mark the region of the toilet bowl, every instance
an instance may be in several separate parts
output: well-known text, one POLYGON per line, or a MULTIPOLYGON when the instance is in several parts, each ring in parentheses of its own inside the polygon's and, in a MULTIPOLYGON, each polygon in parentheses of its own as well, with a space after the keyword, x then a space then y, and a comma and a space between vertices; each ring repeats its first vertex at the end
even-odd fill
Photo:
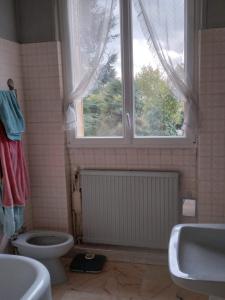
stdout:
POLYGON ((48 270, 50 274, 52 284, 57 284, 65 282, 67 279, 65 271, 63 266, 59 258, 64 255, 73 247, 74 241, 72 235, 66 233, 51 231, 31 231, 19 235, 16 239, 12 241, 13 246, 17 248, 19 254, 25 256, 31 257, 41 262, 45 265, 48 270))

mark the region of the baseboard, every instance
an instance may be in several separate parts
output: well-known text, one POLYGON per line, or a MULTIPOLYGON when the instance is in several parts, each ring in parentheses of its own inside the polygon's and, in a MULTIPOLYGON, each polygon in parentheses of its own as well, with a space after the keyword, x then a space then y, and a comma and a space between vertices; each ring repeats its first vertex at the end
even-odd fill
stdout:
POLYGON ((157 265, 168 265, 168 254, 166 250, 160 250, 141 248, 131 247, 113 246, 109 245, 91 244, 76 244, 71 250, 68 255, 72 257, 73 256, 78 253, 94 252, 96 254, 106 255, 108 261, 128 262, 144 264, 157 265))

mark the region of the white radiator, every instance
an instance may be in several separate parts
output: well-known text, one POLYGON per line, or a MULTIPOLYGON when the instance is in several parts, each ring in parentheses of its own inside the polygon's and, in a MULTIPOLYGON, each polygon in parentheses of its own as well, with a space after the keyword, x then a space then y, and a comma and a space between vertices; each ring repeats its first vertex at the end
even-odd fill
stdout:
POLYGON ((117 171, 81 170, 81 175, 83 234, 83 241, 89 243, 96 243, 116 245, 154 248, 159 249, 167 249, 169 238, 172 227, 178 223, 178 172, 172 172, 117 171))

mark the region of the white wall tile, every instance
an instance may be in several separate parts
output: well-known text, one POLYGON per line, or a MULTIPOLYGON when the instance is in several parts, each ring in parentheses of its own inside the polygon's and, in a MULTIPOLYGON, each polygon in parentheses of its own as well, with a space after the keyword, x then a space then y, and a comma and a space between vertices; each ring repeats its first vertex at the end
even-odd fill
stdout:
POLYGON ((62 110, 61 83, 60 84, 61 76, 59 69, 58 52, 60 48, 58 42, 51 42, 47 43, 39 43, 22 45, 22 59, 23 65, 24 87, 25 103, 28 116, 27 119, 27 131, 29 150, 30 171, 31 183, 31 191, 33 206, 33 224, 34 228, 42 228, 68 231, 70 226, 68 212, 68 203, 66 187, 65 153, 62 110))
POLYGON ((200 77, 200 111, 201 125, 199 143, 198 175, 199 179, 198 193, 199 203, 198 209, 200 222, 225 222, 225 202, 224 198, 225 190, 225 109, 225 87, 224 83, 225 73, 225 29, 212 29, 201 32, 202 41, 201 48, 200 77))

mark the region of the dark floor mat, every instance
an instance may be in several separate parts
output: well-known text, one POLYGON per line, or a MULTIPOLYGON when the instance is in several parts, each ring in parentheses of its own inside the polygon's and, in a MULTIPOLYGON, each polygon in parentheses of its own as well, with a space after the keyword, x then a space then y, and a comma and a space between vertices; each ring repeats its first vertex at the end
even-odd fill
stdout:
POLYGON ((102 255, 96 255, 81 253, 83 254, 77 254, 72 261, 70 265, 70 270, 73 272, 80 272, 97 273, 101 272, 106 261, 106 257, 102 255))

